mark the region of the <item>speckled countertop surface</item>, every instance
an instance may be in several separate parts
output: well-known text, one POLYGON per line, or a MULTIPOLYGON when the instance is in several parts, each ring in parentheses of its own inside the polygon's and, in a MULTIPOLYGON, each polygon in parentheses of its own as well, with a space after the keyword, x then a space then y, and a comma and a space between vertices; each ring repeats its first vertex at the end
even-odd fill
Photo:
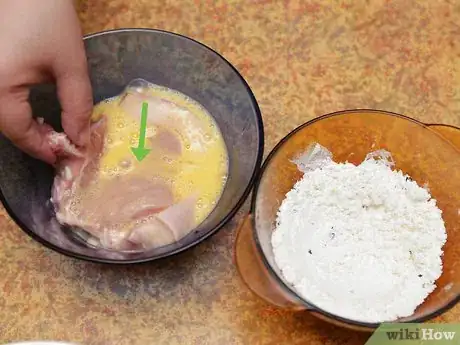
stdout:
MULTIPOLYGON (((82 0, 78 6, 85 33, 121 27, 149 27, 165 29, 193 37, 220 52, 238 68, 251 86, 261 106, 266 132, 266 153, 285 135, 298 125, 318 115, 348 108, 377 108, 402 113, 424 121, 460 125, 460 4, 456 1, 324 0, 241 0, 237 1, 205 0, 82 0)), ((364 344, 367 335, 336 328, 303 313, 289 313, 270 307, 249 292, 239 278, 232 260, 232 250, 237 222, 247 210, 246 205, 229 225, 205 243, 169 261, 133 267, 108 267, 72 260, 46 249, 31 240, 1 211, 0 218, 0 342, 37 339, 69 340, 89 345, 200 344, 364 344)), ((460 305, 436 320, 440 322, 460 322, 460 305)))

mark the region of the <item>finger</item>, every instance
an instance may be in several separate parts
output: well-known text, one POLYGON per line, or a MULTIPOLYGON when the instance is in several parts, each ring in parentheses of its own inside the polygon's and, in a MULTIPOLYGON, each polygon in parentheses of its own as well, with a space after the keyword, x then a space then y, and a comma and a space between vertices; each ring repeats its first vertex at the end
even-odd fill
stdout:
POLYGON ((18 147, 33 157, 40 159, 50 164, 55 164, 56 157, 51 148, 47 139, 46 134, 48 128, 39 124, 32 117, 32 113, 30 105, 26 99, 18 99, 12 95, 8 95, 0 100, 0 128, 3 134, 14 143, 18 147))
POLYGON ((84 146, 89 142, 90 119, 92 111, 93 104, 91 87, 89 79, 82 66, 82 69, 71 71, 67 74, 63 76, 58 76, 56 81, 58 90, 58 94, 62 109, 62 125, 65 132, 73 143, 77 145, 84 146))
POLYGON ((69 8, 69 24, 70 29, 68 40, 65 51, 59 51, 53 62, 53 73, 56 80, 59 100, 62 108, 62 125, 64 130, 69 137, 75 144, 83 146, 89 142, 89 133, 90 119, 93 106, 92 90, 88 72, 88 68, 85 50, 78 19, 72 8, 69 8))

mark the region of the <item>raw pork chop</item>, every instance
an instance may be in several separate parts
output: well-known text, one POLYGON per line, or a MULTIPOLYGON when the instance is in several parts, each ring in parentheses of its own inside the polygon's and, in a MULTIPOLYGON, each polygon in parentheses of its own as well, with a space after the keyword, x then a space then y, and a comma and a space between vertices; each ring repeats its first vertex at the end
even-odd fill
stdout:
MULTIPOLYGON (((98 177, 99 160, 104 151, 106 121, 103 116, 98 122, 92 124, 90 145, 84 152, 74 146, 63 133, 52 132, 48 134, 49 142, 59 158, 51 199, 56 211, 56 217, 61 224, 78 227, 98 238, 102 247, 119 250, 138 249, 147 249, 166 245, 179 240, 189 232, 193 226, 196 198, 192 196, 174 204, 173 194, 170 188, 164 181, 144 178, 129 173, 101 181, 98 177)), ((181 151, 180 143, 165 131, 160 131, 158 135, 151 140, 153 144, 158 145, 163 149, 179 155, 181 151)))

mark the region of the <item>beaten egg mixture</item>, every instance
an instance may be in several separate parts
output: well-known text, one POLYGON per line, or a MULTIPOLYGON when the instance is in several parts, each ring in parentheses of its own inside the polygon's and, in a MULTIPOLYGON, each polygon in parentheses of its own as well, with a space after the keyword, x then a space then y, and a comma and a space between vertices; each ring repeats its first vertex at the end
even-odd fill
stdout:
POLYGON ((107 128, 104 151, 100 161, 99 176, 100 182, 118 175, 129 173, 166 181, 171 185, 175 200, 182 200, 194 193, 199 194, 195 208, 195 220, 197 225, 205 219, 213 209, 219 199, 225 185, 228 168, 227 150, 223 138, 219 129, 212 117, 200 104, 179 92, 151 84, 147 89, 142 91, 147 97, 160 98, 181 108, 184 111, 172 114, 170 120, 175 121, 169 127, 167 119, 159 124, 154 121, 157 109, 153 106, 149 105, 146 133, 145 147, 151 150, 145 159, 139 162, 134 156, 131 149, 139 144, 140 122, 121 106, 125 94, 103 101, 95 106, 93 114, 93 121, 104 115, 107 122, 107 128), (180 155, 172 156, 149 139, 153 139, 164 129, 174 134, 180 144, 180 155))

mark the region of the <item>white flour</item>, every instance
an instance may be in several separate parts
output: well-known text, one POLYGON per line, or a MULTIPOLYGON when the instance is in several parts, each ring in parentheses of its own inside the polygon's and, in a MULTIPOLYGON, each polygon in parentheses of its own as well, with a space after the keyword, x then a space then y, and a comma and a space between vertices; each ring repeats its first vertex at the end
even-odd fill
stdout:
POLYGON ((442 273, 442 249, 447 237, 441 212, 427 190, 420 187, 406 175, 399 171, 392 171, 387 160, 376 160, 370 157, 358 166, 349 163, 338 164, 330 160, 321 167, 306 171, 303 177, 286 196, 278 212, 277 225, 272 237, 272 243, 275 260, 285 279, 303 298, 320 308, 336 315, 359 321, 370 322, 392 321, 400 317, 412 315, 415 309, 436 288, 435 281, 442 273))

